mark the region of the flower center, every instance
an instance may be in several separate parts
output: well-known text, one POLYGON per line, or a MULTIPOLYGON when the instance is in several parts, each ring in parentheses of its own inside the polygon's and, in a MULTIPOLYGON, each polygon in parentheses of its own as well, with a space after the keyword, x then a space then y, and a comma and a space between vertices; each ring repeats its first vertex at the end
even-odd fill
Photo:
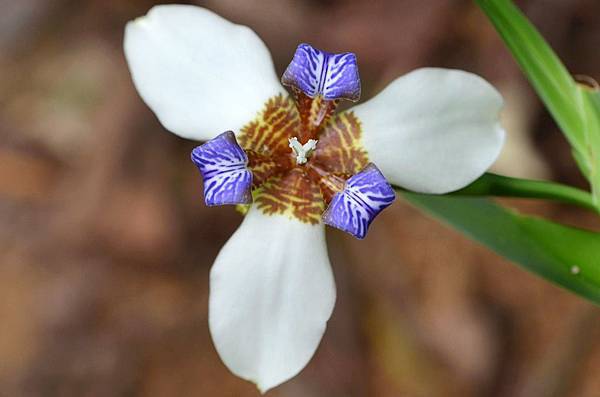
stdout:
POLYGON ((307 223, 315 224, 321 222, 321 215, 335 194, 343 190, 344 184, 348 178, 364 169, 368 162, 367 154, 361 144, 361 123, 351 111, 333 115, 335 101, 324 102, 322 97, 310 98, 296 91, 296 101, 290 96, 278 95, 267 100, 264 109, 251 121, 244 126, 237 137, 239 144, 248 155, 248 166, 252 172, 253 199, 258 208, 267 214, 286 214, 307 223), (327 114, 317 123, 315 118, 311 117, 310 109, 315 109, 314 103, 327 105, 327 114))
POLYGON ((285 215, 305 223, 316 224, 323 222, 362 238, 373 218, 393 201, 395 193, 376 166, 368 162, 367 152, 361 143, 361 123, 352 111, 334 114, 340 100, 357 101, 360 95, 360 85, 355 55, 350 53, 332 54, 301 44, 282 78, 282 83, 291 88, 291 95, 279 94, 267 100, 263 110, 252 120, 242 127, 237 136, 232 132, 225 133, 194 150, 192 158, 204 176, 205 202, 210 205, 254 203, 256 208, 266 214, 285 215))
POLYGON ((293 137, 289 139, 289 146, 292 150, 296 157, 296 162, 299 166, 305 164, 308 160, 308 158, 316 148, 317 140, 313 139, 309 139, 305 144, 301 144, 297 137, 293 137))

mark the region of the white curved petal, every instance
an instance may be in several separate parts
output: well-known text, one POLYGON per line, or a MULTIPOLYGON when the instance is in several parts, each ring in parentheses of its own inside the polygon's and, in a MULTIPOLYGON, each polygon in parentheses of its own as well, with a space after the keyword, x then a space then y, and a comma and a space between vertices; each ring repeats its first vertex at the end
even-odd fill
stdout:
POLYGON ((428 193, 445 193, 459 189, 474 181, 488 169, 500 153, 505 134, 499 122, 499 115, 503 102, 501 95, 490 84, 480 77, 464 71, 432 68, 419 69, 397 79, 373 99, 352 109, 362 123, 363 144, 368 153, 369 159, 379 167, 390 182, 414 191, 428 193))
POLYGON ((269 216, 254 208, 249 211, 241 225, 221 250, 213 266, 210 276, 209 323, 212 337, 218 353, 228 368, 239 377, 254 382, 263 393, 296 375, 308 362, 313 355, 322 337, 335 302, 335 286, 327 251, 323 224, 311 225, 279 215, 269 216))
POLYGON ((167 129, 185 138, 207 140, 227 130, 239 132, 239 128, 255 117, 269 97, 285 92, 276 75, 268 49, 258 36, 248 27, 234 24, 203 8, 187 5, 160 5, 152 8, 146 15, 128 23, 125 30, 124 50, 135 85, 144 100, 167 129))

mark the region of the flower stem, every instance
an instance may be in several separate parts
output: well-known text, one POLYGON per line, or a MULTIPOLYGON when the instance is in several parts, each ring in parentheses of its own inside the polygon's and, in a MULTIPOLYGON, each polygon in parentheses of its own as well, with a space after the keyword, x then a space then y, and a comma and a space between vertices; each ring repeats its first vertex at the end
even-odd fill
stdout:
POLYGON ((573 187, 553 182, 515 178, 489 173, 486 173, 469 185, 464 188, 454 192, 449 193, 449 195, 460 196, 487 196, 510 197, 545 199, 576 205, 593 211, 599 213, 600 209, 595 206, 591 194, 583 190, 573 187))

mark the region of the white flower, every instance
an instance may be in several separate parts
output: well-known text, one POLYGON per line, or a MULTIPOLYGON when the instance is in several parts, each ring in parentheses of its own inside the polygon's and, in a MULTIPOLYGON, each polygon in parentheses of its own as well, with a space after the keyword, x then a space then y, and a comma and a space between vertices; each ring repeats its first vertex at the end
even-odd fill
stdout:
POLYGON ((131 22, 126 27, 124 48, 133 79, 141 96, 166 128, 181 137, 210 142, 194 151, 194 159, 205 176, 205 198, 208 204, 251 203, 250 187, 254 186, 254 201, 241 225, 221 250, 212 268, 210 280, 209 325, 215 346, 224 363, 234 374, 256 383, 262 393, 294 376, 307 364, 319 344, 335 304, 335 285, 328 258, 323 221, 362 238, 373 216, 392 202, 383 175, 393 184, 422 193, 446 193, 463 187, 479 177, 494 162, 503 144, 504 132, 498 120, 503 98, 484 79, 464 71, 424 68, 397 79, 376 97, 334 117, 336 99, 357 100, 361 92, 354 54, 329 54, 301 44, 282 81, 292 87, 298 109, 278 79, 266 46, 250 28, 234 24, 203 8, 184 5, 155 6, 146 16, 131 22), (360 196, 364 177, 377 179, 376 190, 388 194, 382 204, 375 196, 360 196), (316 76, 299 73, 308 56, 317 59, 316 76), (227 167, 210 162, 223 148, 227 149, 227 167), (333 71, 340 62, 347 63, 343 78, 333 71), (212 177, 219 183, 208 186, 212 177))

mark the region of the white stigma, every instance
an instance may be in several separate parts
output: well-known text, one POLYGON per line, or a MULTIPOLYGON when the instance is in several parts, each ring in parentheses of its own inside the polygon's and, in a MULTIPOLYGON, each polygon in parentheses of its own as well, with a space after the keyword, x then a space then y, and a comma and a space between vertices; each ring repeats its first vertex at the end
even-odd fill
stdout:
POLYGON ((301 165, 306 163, 311 153, 316 149, 316 145, 318 141, 313 139, 309 139, 308 142, 303 145, 300 143, 296 137, 294 137, 289 139, 289 146, 292 150, 296 156, 296 160, 297 164, 301 165))

